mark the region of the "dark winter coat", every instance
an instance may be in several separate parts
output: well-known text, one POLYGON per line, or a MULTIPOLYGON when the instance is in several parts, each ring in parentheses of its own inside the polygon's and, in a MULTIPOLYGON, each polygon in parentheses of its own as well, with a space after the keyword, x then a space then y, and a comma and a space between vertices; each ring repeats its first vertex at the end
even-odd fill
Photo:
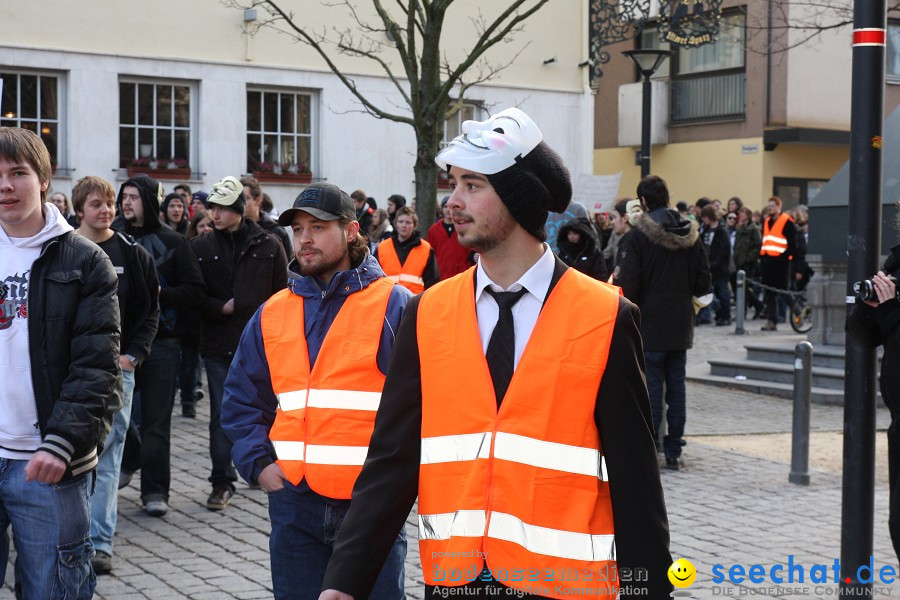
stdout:
POLYGON ((743 226, 738 226, 735 233, 734 252, 734 263, 737 270, 744 270, 747 274, 752 276, 756 273, 758 266, 762 237, 760 227, 756 224, 751 222, 743 226))
POLYGON ((589 276, 602 281, 606 281, 609 275, 606 267, 606 263, 595 236, 594 229, 588 221, 583 219, 577 219, 563 224, 556 238, 557 252, 558 257, 567 265, 589 276), (568 239, 568 234, 571 230, 579 233, 581 237, 577 244, 572 244, 568 239))
POLYGON ((203 295, 203 278, 197 261, 186 238, 159 221, 159 188, 155 181, 144 175, 138 175, 124 182, 120 188, 116 203, 119 214, 113 224, 114 228, 132 236, 153 258, 161 288, 159 293, 160 319, 156 339, 180 337, 186 333, 185 315, 180 314, 182 309, 198 305, 203 295), (122 193, 125 186, 134 186, 140 191, 144 212, 144 224, 140 228, 124 220, 121 215, 122 193))
MULTIPOLYGON (((900 301, 894 299, 874 307, 869 306, 858 300, 852 310, 847 320, 846 327, 847 334, 864 347, 873 348, 883 344, 884 352, 881 368, 880 386, 883 399, 894 417, 900 413, 900 379, 895 375, 900 369, 900 301)), ((900 246, 894 246, 881 269, 884 273, 900 279, 900 246)))
POLYGON ((227 231, 215 230, 206 235, 193 238, 191 245, 200 265, 206 286, 206 291, 202 301, 203 329, 201 352, 204 356, 233 357, 244 328, 257 309, 274 293, 287 286, 287 261, 280 241, 250 220, 244 219, 240 227, 233 234, 227 231), (230 298, 234 298, 234 313, 229 315, 222 315, 222 308, 230 298))
POLYGON ((712 278, 717 279, 728 276, 729 272, 729 266, 731 255, 731 249, 729 235, 727 228, 720 223, 716 228, 706 227, 701 235, 707 254, 709 268, 712 278))
POLYGON ((635 220, 630 235, 626 236, 620 251, 625 253, 620 266, 619 282, 626 297, 639 306, 641 311, 641 331, 645 350, 655 351, 685 350, 693 346, 694 311, 692 297, 705 295, 710 290, 711 278, 706 253, 699 238, 697 223, 682 218, 677 211, 660 207, 635 220))
POLYGON ((292 258, 293 252, 291 238, 282 226, 278 225, 278 223, 270 218, 260 213, 259 221, 257 223, 261 228, 267 232, 276 236, 281 243, 288 261, 292 258))
POLYGON ((117 230, 116 234, 123 244, 126 265, 125 274, 128 278, 128 291, 127 304, 122 305, 122 297, 119 298, 121 315, 121 354, 133 355, 140 363, 150 355, 152 342, 157 332, 159 319, 159 281, 153 261, 148 252, 131 237, 117 230))
POLYGON ((70 479, 88 472, 97 466, 102 443, 109 432, 114 414, 120 407, 115 391, 119 365, 120 318, 117 297, 117 276, 109 259, 98 246, 73 232, 68 232, 47 242, 32 267, 29 282, 28 317, 29 345, 32 379, 42 443, 40 448, 63 460, 67 466, 63 479, 70 479))

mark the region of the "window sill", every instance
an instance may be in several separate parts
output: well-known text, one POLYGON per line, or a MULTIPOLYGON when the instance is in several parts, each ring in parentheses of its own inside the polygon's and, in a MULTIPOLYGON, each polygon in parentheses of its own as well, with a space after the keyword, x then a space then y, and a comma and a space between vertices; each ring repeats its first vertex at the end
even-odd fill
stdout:
POLYGON ((138 167, 130 167, 128 168, 116 168, 111 170, 115 173, 115 181, 124 181, 139 174, 145 174, 157 180, 172 181, 177 181, 187 183, 202 183, 205 173, 193 172, 190 168, 180 169, 153 169, 138 167))
POLYGON ((311 173, 296 173, 284 172, 279 174, 272 172, 252 172, 252 176, 261 182, 270 183, 298 184, 296 183, 308 184, 312 182, 313 178, 311 173))

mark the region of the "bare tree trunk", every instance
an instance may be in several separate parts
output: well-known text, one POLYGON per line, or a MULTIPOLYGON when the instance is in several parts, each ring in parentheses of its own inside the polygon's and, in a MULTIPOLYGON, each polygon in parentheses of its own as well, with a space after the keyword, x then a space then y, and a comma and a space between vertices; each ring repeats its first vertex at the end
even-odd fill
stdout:
POLYGON ((416 211, 419 222, 419 230, 425 238, 428 229, 433 223, 435 219, 437 203, 437 178, 438 168, 434 161, 434 156, 439 152, 440 138, 434 131, 423 131, 418 134, 417 155, 414 167, 416 202, 416 211))

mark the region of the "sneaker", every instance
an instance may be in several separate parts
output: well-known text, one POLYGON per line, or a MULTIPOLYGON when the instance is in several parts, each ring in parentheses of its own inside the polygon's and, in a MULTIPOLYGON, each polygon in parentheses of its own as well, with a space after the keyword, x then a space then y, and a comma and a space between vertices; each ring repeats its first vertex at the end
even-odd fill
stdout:
POLYGON ((761 331, 777 331, 777 326, 775 322, 769 321, 767 324, 761 327, 761 331))
POLYGON ((135 473, 131 471, 121 470, 120 472, 118 484, 117 489, 121 490, 129 485, 135 473))
POLYGON ((197 413, 196 410, 196 405, 192 403, 182 404, 182 416, 188 418, 196 418, 197 413))
POLYGON ((216 485, 206 501, 206 507, 211 510, 223 510, 228 505, 230 500, 234 493, 228 485, 216 485))
POLYGON ((168 512, 168 507, 166 501, 162 500, 153 500, 145 503, 143 509, 149 515, 155 517, 161 517, 168 512))
POLYGON ((195 392, 195 397, 197 401, 202 400, 205 396, 205 395, 202 389, 198 388, 195 392))
POLYGON ((729 326, 733 323, 732 322, 730 318, 728 319, 721 319, 716 321, 715 324, 717 326, 729 326))
POLYGON ((103 551, 96 551, 95 555, 92 560, 92 566, 96 575, 103 575, 110 574, 112 569, 112 564, 111 555, 103 551))

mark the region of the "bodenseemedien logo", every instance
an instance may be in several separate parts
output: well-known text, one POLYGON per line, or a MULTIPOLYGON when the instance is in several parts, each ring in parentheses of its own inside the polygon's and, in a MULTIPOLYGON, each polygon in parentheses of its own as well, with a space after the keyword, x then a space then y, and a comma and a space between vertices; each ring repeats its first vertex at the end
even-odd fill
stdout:
POLYGON ((694 583, 697 573, 696 569, 692 563, 684 558, 679 558, 670 566, 667 572, 668 577, 673 586, 677 589, 670 594, 672 598, 693 598, 691 592, 686 589, 694 583))

